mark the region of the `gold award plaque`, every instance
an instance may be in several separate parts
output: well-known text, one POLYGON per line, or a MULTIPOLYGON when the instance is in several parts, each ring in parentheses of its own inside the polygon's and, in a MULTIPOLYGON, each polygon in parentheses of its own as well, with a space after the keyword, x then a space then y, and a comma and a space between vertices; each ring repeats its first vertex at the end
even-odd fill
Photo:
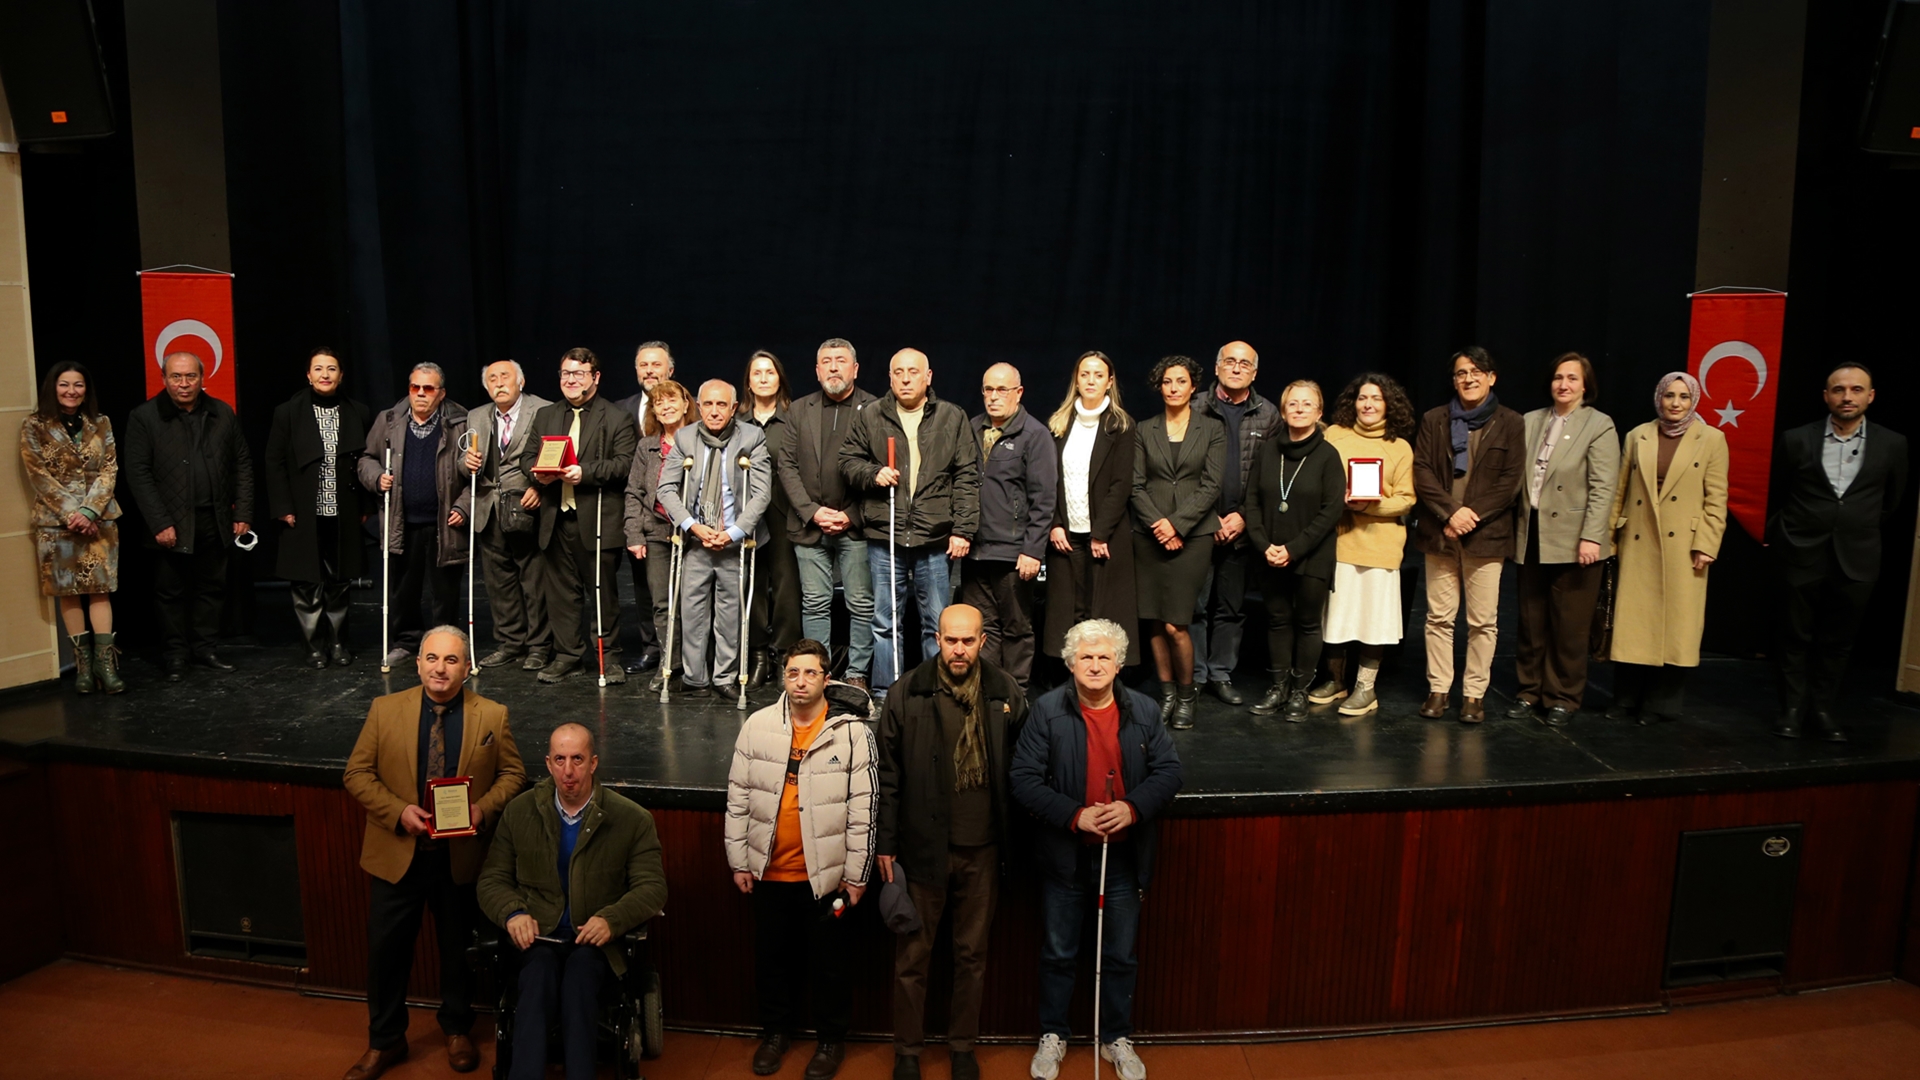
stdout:
POLYGON ((470 798, 471 780, 468 776, 430 780, 428 786, 431 820, 429 835, 436 839, 476 835, 478 830, 474 827, 470 798))

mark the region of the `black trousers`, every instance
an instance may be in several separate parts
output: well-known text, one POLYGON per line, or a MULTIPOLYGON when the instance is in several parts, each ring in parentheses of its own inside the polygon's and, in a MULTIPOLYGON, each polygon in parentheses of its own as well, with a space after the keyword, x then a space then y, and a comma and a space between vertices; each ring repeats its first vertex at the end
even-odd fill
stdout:
POLYGON ((466 957, 477 911, 473 884, 459 885, 452 881, 447 849, 443 846, 417 850, 406 874, 397 883, 371 878, 368 929, 368 982, 369 1046, 380 1050, 403 1042, 409 1024, 405 1001, 416 941, 425 909, 433 910, 440 960, 440 981, 442 1002, 437 1015, 441 1029, 448 1035, 467 1035, 475 1018, 471 1007, 472 979, 466 957))
POLYGON ((764 1036, 776 1033, 797 1034, 801 1028, 803 990, 810 997, 815 1028, 820 1042, 840 1042, 845 1040, 850 1024, 851 998, 845 963, 852 948, 851 911, 836 919, 830 906, 839 893, 816 900, 808 882, 779 882, 756 880, 752 896, 755 936, 756 991, 764 1036))
POLYGON ((593 1080, 596 1076, 596 1031, 602 992, 614 976, 602 949, 598 946, 536 942, 521 955, 514 1021, 510 1080, 542 1080, 546 1075, 548 1027, 557 1016, 563 1048, 566 1080, 593 1080))
POLYGON ((551 647, 544 582, 544 568, 534 532, 509 533, 501 527, 502 514, 495 513, 477 539, 496 645, 517 654, 531 650, 549 651, 551 647))
POLYGON ((782 653, 803 636, 800 611, 800 588, 797 562, 792 545, 787 538, 784 523, 769 523, 769 542, 755 550, 756 587, 749 611, 749 649, 771 648, 782 653))
POLYGON ((404 528, 402 551, 390 601, 389 629, 393 646, 416 652, 429 625, 465 625, 461 615, 464 568, 460 565, 439 566, 439 522, 416 523, 407 521, 404 528), (423 622, 422 596, 431 581, 431 623, 423 622))
POLYGON ((1838 704, 1860 622, 1876 581, 1853 581, 1840 572, 1829 548, 1815 563, 1775 561, 1784 594, 1776 628, 1777 659, 1782 709, 1808 707, 1816 711, 1829 711, 1838 704))
MULTIPOLYGON (((653 581, 654 574, 649 565, 651 550, 648 559, 637 559, 628 551, 621 560, 628 566, 632 580, 637 613, 641 616, 636 619, 636 636, 642 649, 657 649, 661 647, 658 628, 651 614, 655 605, 653 581)), ((664 605, 664 594, 658 602, 664 605)))
POLYGON ((1262 585, 1269 618, 1268 641, 1271 670, 1292 671, 1310 675, 1316 673, 1323 648, 1323 618, 1331 587, 1330 581, 1303 575, 1287 568, 1265 566, 1262 585))
POLYGON ((219 633, 226 578, 229 537, 221 536, 211 507, 196 509, 191 525, 176 525, 176 535, 191 527, 193 552, 188 554, 160 548, 156 561, 154 592, 163 637, 165 661, 172 666, 190 657, 211 653, 219 633))
POLYGON ((1035 654, 1032 583, 1020 579, 1014 562, 969 560, 963 563, 957 601, 977 607, 983 614, 984 640, 980 655, 1000 668, 1024 687, 1030 682, 1035 654))
POLYGON ((1561 707, 1576 711, 1581 707, 1586 686, 1592 622, 1604 574, 1604 563, 1540 563, 1538 543, 1539 527, 1536 511, 1530 532, 1525 561, 1518 567, 1519 635, 1516 653, 1517 697, 1544 708, 1561 707))
MULTIPOLYGON (((605 644, 606 662, 611 670, 620 656, 620 609, 615 576, 624 548, 592 549, 593 537, 583 536, 578 512, 560 512, 545 553, 547 608, 553 641, 555 662, 583 660, 589 650, 588 635, 593 629, 590 602, 594 591, 595 559, 599 559, 600 603, 599 633, 605 644)), ((597 657, 587 659, 597 665, 597 657)))

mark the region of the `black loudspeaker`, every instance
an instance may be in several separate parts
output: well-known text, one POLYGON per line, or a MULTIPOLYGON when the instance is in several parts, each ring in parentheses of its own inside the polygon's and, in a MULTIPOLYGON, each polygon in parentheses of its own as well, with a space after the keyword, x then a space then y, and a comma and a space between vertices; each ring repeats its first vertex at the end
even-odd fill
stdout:
POLYGON ((1877 153, 1920 155, 1920 0, 1891 0, 1863 113, 1860 138, 1864 150, 1877 153))
POLYGON ((1728 980, 1773 977, 1783 974, 1792 925, 1802 829, 1799 824, 1682 832, 1670 922, 1665 987, 1676 987, 1728 980))
POLYGON ((11 0, 0 3, 0 81, 4 84, 17 138, 22 144, 92 138, 113 134, 115 122, 89 0, 11 0))
POLYGON ((192 955, 304 966, 306 952, 293 818, 179 812, 174 817, 177 866, 187 950, 192 955))

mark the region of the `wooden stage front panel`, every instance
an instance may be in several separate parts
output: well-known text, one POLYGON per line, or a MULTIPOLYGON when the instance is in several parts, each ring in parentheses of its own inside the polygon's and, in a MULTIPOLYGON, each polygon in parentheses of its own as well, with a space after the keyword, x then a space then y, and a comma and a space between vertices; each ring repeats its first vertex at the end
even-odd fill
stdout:
MULTIPOLYGON (((1299 1032, 1429 1025, 1507 1017, 1593 1013, 1658 1005, 1679 834, 1686 830, 1799 822, 1805 832, 1786 989, 1918 973, 1908 927, 1920 927, 1920 911, 1908 907, 1920 782, 1897 780, 1710 795, 1458 809, 1168 820, 1160 865, 1143 911, 1135 1021, 1141 1035, 1299 1032)), ((56 865, 65 953, 226 977, 250 977, 351 994, 364 989, 367 879, 357 865, 364 815, 341 789, 50 761, 35 765, 56 865), (297 974, 270 966, 185 956, 169 819, 175 811, 291 815, 295 823, 310 966, 297 974)), ((670 1024, 752 1028, 750 902, 733 888, 723 855, 719 812, 658 810, 671 896, 656 942, 670 1024)), ((990 1035, 1021 1036, 1036 1031, 1037 887, 1027 874, 1005 884, 994 930, 983 1026, 990 1035)), ((855 1029, 888 1031, 892 939, 863 904, 855 970, 855 1029)), ((412 986, 420 998, 436 993, 432 936, 422 933, 412 986)), ((1090 1020, 1090 953, 1075 1028, 1090 1020)), ((930 1002, 933 1030, 942 1027, 944 995, 930 1002)))

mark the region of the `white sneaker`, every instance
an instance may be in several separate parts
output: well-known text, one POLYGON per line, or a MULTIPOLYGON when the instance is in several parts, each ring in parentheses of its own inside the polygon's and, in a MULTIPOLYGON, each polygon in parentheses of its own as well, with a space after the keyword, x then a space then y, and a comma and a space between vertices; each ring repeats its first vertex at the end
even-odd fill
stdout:
POLYGON ((1145 1080, 1147 1073, 1146 1067, 1134 1050, 1129 1039, 1122 1037, 1100 1047, 1100 1056, 1114 1065, 1116 1071, 1122 1080, 1145 1080))
POLYGON ((1056 1080, 1060 1065, 1067 1053, 1067 1044, 1057 1035, 1049 1033, 1042 1037, 1030 1064, 1030 1076, 1035 1080, 1056 1080))

